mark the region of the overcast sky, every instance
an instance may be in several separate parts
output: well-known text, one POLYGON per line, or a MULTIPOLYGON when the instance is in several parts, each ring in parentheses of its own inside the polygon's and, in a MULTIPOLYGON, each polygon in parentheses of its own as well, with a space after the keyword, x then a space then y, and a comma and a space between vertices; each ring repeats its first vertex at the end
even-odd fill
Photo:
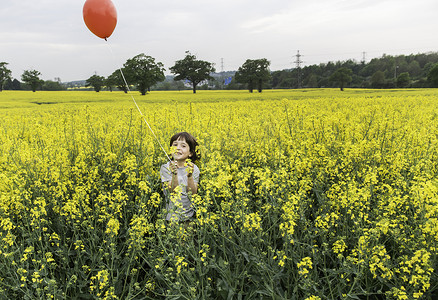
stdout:
POLYGON ((24 70, 35 69, 42 73, 42 79, 49 80, 59 77, 63 82, 86 79, 95 73, 106 77, 122 65, 129 58, 141 53, 151 56, 169 68, 189 50, 200 59, 214 63, 217 71, 235 70, 248 59, 267 58, 271 63, 271 70, 293 69, 298 49, 302 55, 301 60, 307 65, 350 59, 361 60, 365 51, 367 60, 387 54, 394 55, 438 51, 438 39, 436 33, 438 29, 438 0, 304 0, 225 0, 219 1, 201 0, 112 0, 118 12, 117 27, 107 42, 91 33, 84 24, 82 10, 85 0, 0 0, 0 62, 7 62, 14 78, 20 79, 24 70))

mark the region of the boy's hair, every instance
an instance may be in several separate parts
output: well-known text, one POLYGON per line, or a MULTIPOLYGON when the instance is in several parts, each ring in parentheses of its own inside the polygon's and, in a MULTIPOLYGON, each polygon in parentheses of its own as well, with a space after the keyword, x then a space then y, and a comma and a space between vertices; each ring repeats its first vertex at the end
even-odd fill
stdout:
POLYGON ((196 150, 196 146, 198 146, 198 144, 195 138, 190 134, 186 132, 180 132, 173 135, 170 140, 170 147, 172 146, 173 142, 179 139, 184 139, 189 146, 192 155, 190 158, 192 162, 194 162, 200 160, 200 153, 196 150))

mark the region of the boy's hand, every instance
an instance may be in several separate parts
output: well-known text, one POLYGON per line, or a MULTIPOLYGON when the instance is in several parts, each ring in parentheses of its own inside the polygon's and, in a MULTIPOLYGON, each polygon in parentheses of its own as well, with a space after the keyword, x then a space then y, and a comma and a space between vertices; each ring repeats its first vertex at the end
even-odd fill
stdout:
POLYGON ((187 177, 191 177, 193 173, 194 168, 193 167, 193 163, 188 159, 185 163, 184 165, 188 168, 186 168, 187 176, 187 177))
POLYGON ((176 161, 174 162, 170 162, 170 169, 173 175, 177 175, 177 171, 178 167, 177 168, 177 163, 176 161))

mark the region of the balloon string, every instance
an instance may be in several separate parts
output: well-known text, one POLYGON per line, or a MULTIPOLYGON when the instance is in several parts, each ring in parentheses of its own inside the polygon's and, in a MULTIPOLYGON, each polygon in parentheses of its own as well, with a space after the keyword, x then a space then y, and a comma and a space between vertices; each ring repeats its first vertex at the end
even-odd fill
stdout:
MULTIPOLYGON (((149 124, 146 119, 138 105, 135 99, 132 94, 126 79, 122 70, 122 68, 117 69, 120 71, 121 75, 126 86, 127 90, 133 101, 136 107, 144 121, 147 125, 153 135, 155 139, 158 143, 160 147, 163 151, 169 161, 171 161, 170 157, 169 156, 165 150, 149 124)), ((113 56, 113 58, 115 57, 114 53, 109 43, 107 43, 111 52, 113 56)))

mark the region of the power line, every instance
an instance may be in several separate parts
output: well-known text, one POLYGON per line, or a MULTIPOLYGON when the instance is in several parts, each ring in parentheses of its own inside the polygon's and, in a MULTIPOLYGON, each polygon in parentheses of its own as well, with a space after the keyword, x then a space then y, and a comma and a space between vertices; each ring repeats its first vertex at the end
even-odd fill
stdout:
POLYGON ((295 55, 296 59, 294 62, 297 70, 297 87, 300 88, 301 88, 301 64, 304 62, 301 60, 301 56, 302 56, 299 51, 300 50, 297 50, 297 54, 295 55))
POLYGON ((294 62, 296 66, 296 68, 301 68, 301 64, 304 62, 300 59, 302 55, 300 54, 299 50, 297 50, 297 54, 295 55, 296 59, 294 62))
MULTIPOLYGON (((385 53, 393 56, 404 55, 412 55, 419 54, 436 53, 436 50, 428 50, 417 51, 413 48, 401 48, 397 49, 393 49, 372 49, 365 52, 349 52, 348 51, 344 52, 327 52, 323 51, 318 53, 306 51, 306 65, 318 64, 328 62, 333 62, 347 60, 351 59, 356 60, 362 62, 364 59, 364 53, 365 53, 365 63, 367 58, 382 57, 385 53), (410 52, 410 54, 402 53, 404 52, 410 52), (350 56, 350 58, 346 58, 345 56, 350 56), (319 57, 324 57, 323 59, 319 59, 319 57)), ((285 57, 279 57, 281 58, 274 59, 275 65, 279 66, 278 69, 285 68, 281 67, 284 63, 280 62, 288 58, 285 57)), ((304 67, 303 65, 300 67, 304 67)))

